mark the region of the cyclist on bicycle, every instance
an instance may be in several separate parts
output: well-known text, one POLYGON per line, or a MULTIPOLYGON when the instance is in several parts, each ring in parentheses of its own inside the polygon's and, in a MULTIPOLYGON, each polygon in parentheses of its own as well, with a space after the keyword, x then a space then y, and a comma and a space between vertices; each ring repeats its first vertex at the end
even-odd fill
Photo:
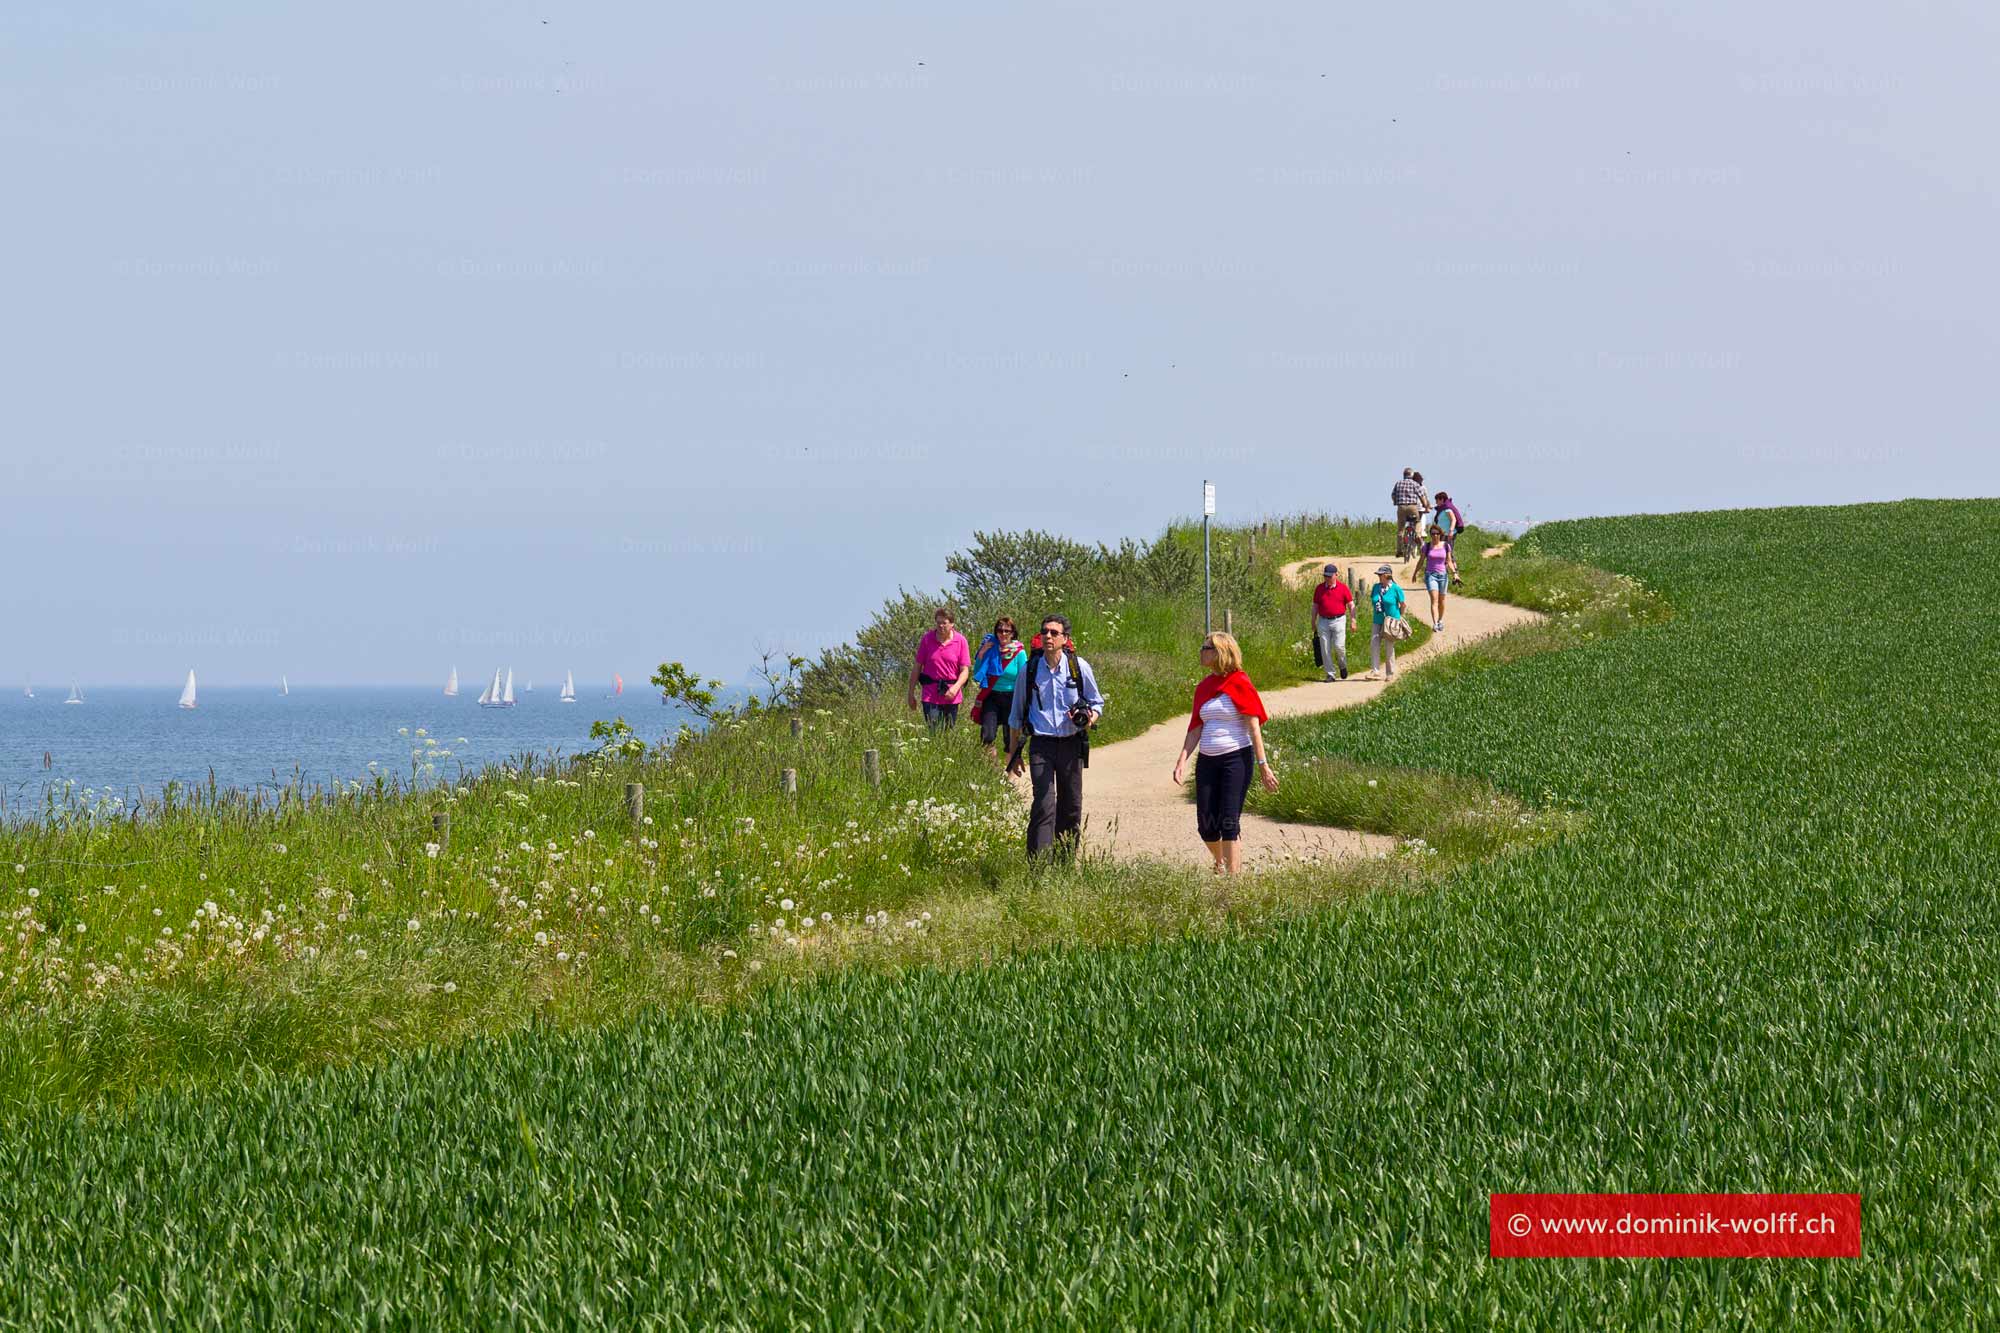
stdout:
POLYGON ((1398 527, 1398 559, 1403 557, 1416 547, 1419 522, 1423 513, 1429 506, 1420 479, 1412 468, 1405 467, 1401 478, 1392 486, 1391 499, 1395 508, 1398 527))

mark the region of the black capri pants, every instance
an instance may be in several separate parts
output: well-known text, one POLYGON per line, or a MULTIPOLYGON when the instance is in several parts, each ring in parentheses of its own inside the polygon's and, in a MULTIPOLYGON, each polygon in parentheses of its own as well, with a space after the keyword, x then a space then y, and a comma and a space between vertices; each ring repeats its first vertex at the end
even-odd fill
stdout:
POLYGON ((1239 841, 1241 812, 1254 769, 1254 746, 1245 746, 1222 755, 1197 754, 1195 770, 1195 801, 1199 836, 1203 842, 1239 841))
POLYGON ((1000 738, 1000 749, 1011 750, 1011 729, 1009 722, 1014 695, 1011 691, 1003 692, 989 692, 980 710, 978 720, 980 724, 982 744, 993 745, 997 733, 1000 738))

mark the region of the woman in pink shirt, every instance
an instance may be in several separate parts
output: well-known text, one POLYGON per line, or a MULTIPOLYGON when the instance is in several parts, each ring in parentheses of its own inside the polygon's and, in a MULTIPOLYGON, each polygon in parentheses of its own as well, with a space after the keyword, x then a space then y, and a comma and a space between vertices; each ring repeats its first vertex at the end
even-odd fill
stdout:
POLYGON ((1431 599, 1434 632, 1442 632, 1446 600, 1450 579, 1458 574, 1450 543, 1440 527, 1434 524, 1430 529, 1428 540, 1418 551, 1418 560, 1424 572, 1424 585, 1431 599))
POLYGON ((908 684, 908 707, 915 709, 921 704, 926 723, 934 729, 955 724, 963 690, 970 676, 971 656, 967 640, 956 631, 954 615, 948 607, 939 606, 934 612, 934 628, 919 640, 908 684))

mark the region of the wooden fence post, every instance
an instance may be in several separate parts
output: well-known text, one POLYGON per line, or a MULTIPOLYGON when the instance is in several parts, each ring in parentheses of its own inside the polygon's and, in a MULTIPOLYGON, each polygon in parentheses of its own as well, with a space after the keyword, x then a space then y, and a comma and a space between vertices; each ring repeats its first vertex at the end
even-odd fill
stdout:
POLYGON ((1254 529, 1247 534, 1247 550, 1246 563, 1254 565, 1256 553, 1256 534, 1254 529))
POLYGON ((624 788, 625 802, 630 822, 636 827, 643 825, 644 788, 642 784, 635 782, 627 782, 624 788))
POLYGON ((863 750, 862 763, 864 779, 871 788, 879 788, 881 781, 880 763, 878 750, 872 748, 863 750))
POLYGON ((796 739, 802 735, 802 719, 796 716, 792 716, 789 724, 791 738, 796 739))
POLYGON ((1225 633, 1233 635, 1233 610, 1225 609, 1224 619, 1225 621, 1225 633))
POLYGON ((441 850, 448 845, 450 825, 450 817, 448 812, 434 813, 432 820, 433 840, 441 850))
POLYGON ((795 796, 797 792, 797 769, 787 767, 781 770, 781 791, 788 796, 795 796))

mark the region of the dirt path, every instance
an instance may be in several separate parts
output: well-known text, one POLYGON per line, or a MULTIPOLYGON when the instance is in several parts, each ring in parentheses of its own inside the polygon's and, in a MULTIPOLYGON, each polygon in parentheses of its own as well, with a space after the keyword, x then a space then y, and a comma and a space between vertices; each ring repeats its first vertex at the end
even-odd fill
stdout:
MULTIPOLYGON (((1172 766, 1187 731, 1184 718, 1158 724, 1135 738, 1094 749, 1084 783, 1087 841, 1122 857, 1165 859, 1207 867, 1212 860, 1196 836, 1193 806, 1170 781, 1172 766)), ((1394 845, 1390 836, 1285 822, 1246 813, 1243 818, 1243 860, 1246 867, 1386 852, 1394 845)), ((1360 680, 1369 667, 1369 621, 1365 601, 1358 625, 1348 635, 1349 680, 1307 684, 1262 692, 1272 719, 1356 706, 1381 694, 1389 682, 1360 680)), ((1447 604, 1445 631, 1418 649, 1398 655, 1398 675, 1452 648, 1539 617, 1520 608, 1454 595, 1447 604)), ((1357 567, 1369 585, 1379 564, 1405 565, 1383 556, 1321 556, 1288 564, 1282 572, 1287 585, 1301 589, 1301 618, 1304 623, 1303 588, 1316 581, 1325 563, 1357 567)), ((1414 617, 1428 616, 1428 596, 1401 576, 1414 617)))

